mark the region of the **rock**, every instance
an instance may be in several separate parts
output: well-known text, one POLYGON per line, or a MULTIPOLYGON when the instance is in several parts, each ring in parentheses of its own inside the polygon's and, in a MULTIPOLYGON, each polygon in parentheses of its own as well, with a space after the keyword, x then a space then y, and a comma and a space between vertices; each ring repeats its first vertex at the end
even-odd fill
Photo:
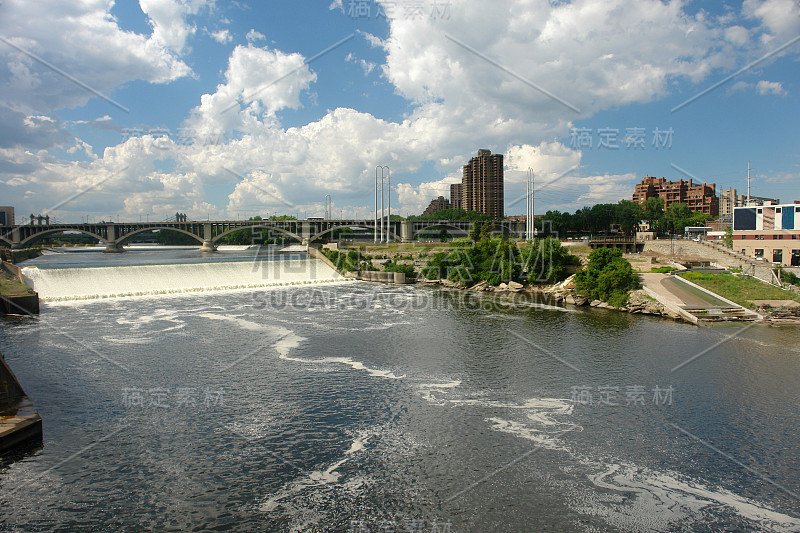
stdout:
POLYGON ((489 290, 491 286, 490 286, 489 282, 484 280, 479 282, 472 286, 470 290, 477 291, 485 291, 489 290))
POLYGON ((510 281, 508 284, 508 289, 515 292, 519 292, 519 291, 523 290, 524 286, 523 284, 513 281, 510 281))
POLYGON ((584 306, 588 304, 589 300, 586 298, 578 295, 574 295, 573 297, 575 301, 575 305, 580 306, 584 306))
POLYGON ((501 283, 495 290, 497 291, 495 292, 503 292, 508 291, 509 286, 505 283, 501 283))
POLYGON ((599 300, 593 300, 590 302, 590 306, 593 307, 597 307, 604 303, 599 300))
POLYGON ((567 295, 564 300, 567 304, 575 305, 576 303, 576 301, 572 294, 568 295, 567 295))

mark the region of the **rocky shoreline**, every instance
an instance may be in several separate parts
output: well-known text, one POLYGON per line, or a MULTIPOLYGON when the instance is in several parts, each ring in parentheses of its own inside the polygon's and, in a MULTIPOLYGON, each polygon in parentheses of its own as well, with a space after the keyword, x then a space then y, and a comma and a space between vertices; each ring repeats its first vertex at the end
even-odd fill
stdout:
POLYGON ((541 294, 551 297, 557 302, 562 302, 577 306, 586 306, 644 315, 661 316, 677 320, 683 319, 679 314, 670 310, 649 296, 642 290, 631 291, 627 304, 623 307, 616 307, 599 300, 591 300, 575 292, 574 275, 561 282, 551 286, 526 285, 512 281, 495 286, 490 285, 487 281, 482 281, 470 286, 466 286, 462 283, 444 279, 433 280, 421 279, 417 282, 423 284, 440 285, 451 288, 472 291, 501 293, 522 293, 541 294))

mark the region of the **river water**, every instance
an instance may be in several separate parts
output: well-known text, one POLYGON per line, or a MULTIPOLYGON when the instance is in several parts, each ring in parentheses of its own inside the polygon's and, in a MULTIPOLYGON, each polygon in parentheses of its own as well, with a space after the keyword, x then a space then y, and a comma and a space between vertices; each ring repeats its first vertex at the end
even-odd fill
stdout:
POLYGON ((663 319, 555 305, 533 297, 476 296, 444 289, 343 282, 320 266, 308 267, 304 282, 290 262, 303 259, 262 257, 253 262, 251 250, 231 250, 212 257, 221 275, 234 277, 221 286, 207 260, 194 250, 142 250, 114 256, 90 252, 50 255, 35 259, 40 283, 56 293, 38 318, 5 318, 0 325, 0 348, 44 419, 44 447, 0 469, 0 527, 7 531, 209 531, 797 531, 800 527, 800 407, 800 349, 797 329, 720 327, 700 328, 663 319), (197 276, 193 289, 174 294, 158 289, 158 273, 134 269, 155 261, 171 271, 185 267, 186 277, 197 276), (110 279, 127 279, 118 293, 152 292, 145 296, 93 298, 85 285, 90 278, 105 287, 110 279), (252 271, 261 272, 264 287, 253 286, 252 271), (149 290, 128 286, 134 278, 149 290))

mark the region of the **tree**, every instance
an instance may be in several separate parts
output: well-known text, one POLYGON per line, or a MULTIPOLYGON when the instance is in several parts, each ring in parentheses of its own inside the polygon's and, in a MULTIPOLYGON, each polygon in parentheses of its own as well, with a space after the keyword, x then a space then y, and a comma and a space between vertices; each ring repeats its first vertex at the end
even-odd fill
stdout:
POLYGON ((732 228, 733 227, 729 226, 725 229, 725 233, 723 241, 724 244, 727 248, 732 249, 733 247, 733 233, 732 228))
POLYGON ((474 221, 471 225, 469 235, 470 240, 476 243, 480 240, 481 227, 481 223, 474 221))
POLYGON ((646 199, 643 205, 643 217, 648 223, 650 225, 651 231, 656 231, 664 215, 664 208, 665 202, 663 198, 657 197, 651 197, 646 199))
POLYGON ((665 228, 672 234, 683 234, 685 227, 691 225, 693 213, 685 203, 675 203, 666 208, 664 219, 668 228, 665 228))
POLYGON ((638 274, 633 270, 630 264, 622 256, 622 251, 618 249, 600 248, 590 252, 588 267, 575 275, 576 290, 587 297, 604 301, 619 307, 625 305, 630 290, 639 289, 641 285, 638 274))

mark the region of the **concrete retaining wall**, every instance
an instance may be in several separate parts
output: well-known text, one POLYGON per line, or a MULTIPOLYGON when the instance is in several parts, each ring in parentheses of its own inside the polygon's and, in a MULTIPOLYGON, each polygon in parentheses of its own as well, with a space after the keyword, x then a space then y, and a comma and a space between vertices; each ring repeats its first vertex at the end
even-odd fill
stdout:
POLYGON ((671 242, 667 240, 659 240, 655 241, 646 241, 644 252, 652 252, 667 257, 686 256, 707 259, 728 268, 740 268, 743 273, 757 278, 768 283, 775 283, 775 278, 773 272, 774 266, 769 263, 754 261, 738 253, 719 245, 688 240, 678 240, 671 242))

